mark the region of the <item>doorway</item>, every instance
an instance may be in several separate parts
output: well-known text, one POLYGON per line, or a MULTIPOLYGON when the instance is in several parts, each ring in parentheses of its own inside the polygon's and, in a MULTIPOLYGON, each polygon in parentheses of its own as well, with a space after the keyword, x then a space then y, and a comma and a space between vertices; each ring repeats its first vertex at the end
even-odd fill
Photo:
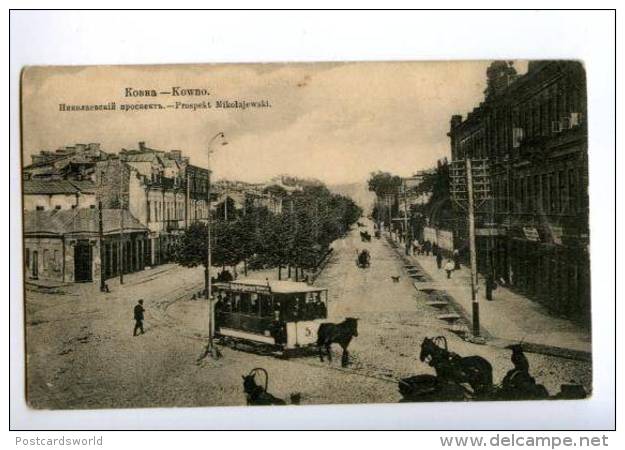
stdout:
POLYGON ((74 262, 75 282, 87 282, 92 281, 92 249, 88 241, 78 241, 74 249, 74 262))

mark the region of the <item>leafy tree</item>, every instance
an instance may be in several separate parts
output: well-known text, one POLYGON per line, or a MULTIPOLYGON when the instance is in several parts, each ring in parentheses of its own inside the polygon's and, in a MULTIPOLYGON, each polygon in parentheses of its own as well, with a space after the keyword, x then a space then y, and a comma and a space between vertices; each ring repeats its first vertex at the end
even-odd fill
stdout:
MULTIPOLYGON (((248 260, 253 259, 257 267, 277 267, 280 275, 282 267, 296 268, 296 275, 300 269, 313 269, 333 241, 343 236, 362 214, 362 209, 350 198, 330 192, 322 183, 312 180, 302 181, 293 177, 290 182, 296 183, 303 188, 290 194, 277 185, 273 191, 275 195, 284 195, 282 213, 276 215, 266 208, 247 203, 243 212, 232 216, 229 209, 227 223, 219 213, 219 206, 216 215, 219 220, 213 222, 213 264, 218 266, 235 265, 243 261, 246 272, 248 260)), ((205 263, 206 255, 206 225, 195 223, 184 233, 176 253, 176 260, 182 265, 190 267, 205 263)))
POLYGON ((194 222, 189 226, 181 237, 177 245, 174 250, 174 258, 177 263, 185 267, 195 267, 199 265, 206 267, 207 259, 207 228, 206 224, 199 222, 194 222))

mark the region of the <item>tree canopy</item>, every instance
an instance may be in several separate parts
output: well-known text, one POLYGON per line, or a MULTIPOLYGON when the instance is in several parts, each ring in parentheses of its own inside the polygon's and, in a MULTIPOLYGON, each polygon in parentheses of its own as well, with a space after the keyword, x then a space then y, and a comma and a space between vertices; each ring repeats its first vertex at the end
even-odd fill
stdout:
MULTIPOLYGON (((228 212, 228 221, 223 220, 223 206, 214 213, 212 236, 212 261, 215 266, 232 266, 252 258, 262 267, 276 267, 291 266, 310 269, 315 267, 332 242, 344 235, 362 214, 362 210, 348 197, 330 192, 325 185, 316 182, 304 184, 303 188, 282 197, 282 213, 276 214, 261 206, 247 205, 245 209, 234 214, 234 208, 228 212)), ((205 223, 196 222, 189 227, 183 235, 175 252, 176 262, 187 267, 206 265, 206 250, 207 228, 205 223)))

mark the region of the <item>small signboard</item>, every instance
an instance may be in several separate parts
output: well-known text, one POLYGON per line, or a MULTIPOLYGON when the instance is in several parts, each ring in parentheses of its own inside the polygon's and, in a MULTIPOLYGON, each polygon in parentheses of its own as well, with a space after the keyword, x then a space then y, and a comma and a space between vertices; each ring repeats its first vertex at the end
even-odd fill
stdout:
POLYGON ((490 228, 476 228, 475 233, 476 236, 483 236, 487 237, 500 236, 505 235, 505 230, 498 228, 492 227, 488 227, 490 228))
POLYGON ((552 226, 550 227, 553 243, 555 244, 562 245, 563 226, 552 226))
POLYGON ((538 232, 536 228, 534 227, 523 227, 523 231, 526 238, 527 239, 531 241, 540 241, 540 237, 538 232))

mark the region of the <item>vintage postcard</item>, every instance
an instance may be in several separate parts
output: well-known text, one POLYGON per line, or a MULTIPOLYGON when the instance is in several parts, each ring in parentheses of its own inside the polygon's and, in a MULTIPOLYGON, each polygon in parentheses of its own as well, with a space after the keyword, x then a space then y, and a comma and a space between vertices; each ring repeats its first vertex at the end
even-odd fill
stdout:
POLYGON ((402 62, 54 67, 26 67, 21 83, 24 305, 26 346, 26 400, 35 409, 76 409, 199 406, 347 404, 449 401, 579 399, 592 395, 588 181, 587 91, 584 64, 575 60, 402 62))

